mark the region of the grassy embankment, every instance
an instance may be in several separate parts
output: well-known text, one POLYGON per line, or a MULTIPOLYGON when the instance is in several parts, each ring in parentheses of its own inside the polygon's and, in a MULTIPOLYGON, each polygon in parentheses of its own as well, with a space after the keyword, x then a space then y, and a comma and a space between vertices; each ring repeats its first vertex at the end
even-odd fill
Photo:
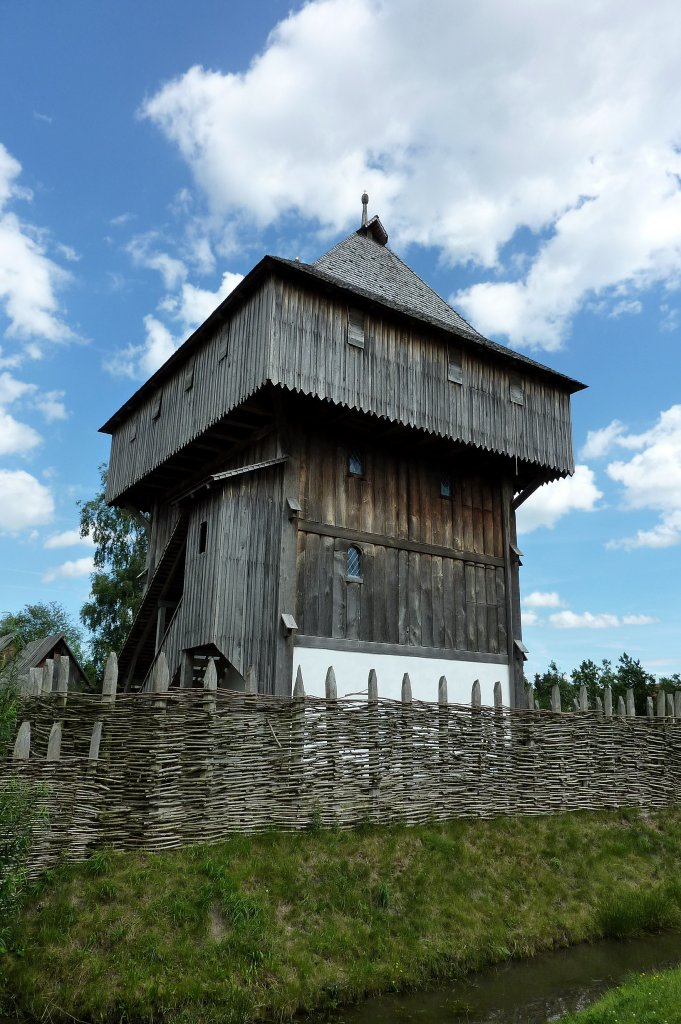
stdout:
POLYGON ((650 975, 643 974, 633 978, 626 984, 609 992, 590 1008, 577 1014, 571 1014, 561 1018, 560 1024, 679 1024, 681 1020, 681 968, 650 975))
POLYGON ((583 813, 551 817, 461 821, 415 828, 368 828, 349 833, 318 831, 236 838, 220 845, 164 854, 96 854, 87 864, 59 868, 30 899, 13 938, 22 955, 11 955, 6 967, 10 987, 22 1009, 44 1019, 171 1022, 179 1024, 246 1021, 265 1016, 285 1020, 295 1011, 316 1009, 379 991, 420 986, 510 957, 526 957, 555 946, 681 925, 681 882, 676 881, 681 845, 680 810, 641 815, 636 812, 583 813))

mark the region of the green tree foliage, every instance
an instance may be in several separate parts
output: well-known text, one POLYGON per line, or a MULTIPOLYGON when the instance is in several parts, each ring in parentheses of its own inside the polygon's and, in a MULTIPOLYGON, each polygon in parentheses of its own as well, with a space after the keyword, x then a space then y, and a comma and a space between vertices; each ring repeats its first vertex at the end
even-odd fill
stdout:
MULTIPOLYGON (((30 828, 36 814, 36 793, 33 787, 6 777, 0 770, 0 958, 5 951, 10 925, 18 909, 25 883, 25 858, 30 845, 30 828)), ((19 700, 16 690, 8 685, 0 687, 0 764, 9 754, 16 731, 19 700)), ((2 963, 0 959, 0 999, 3 987, 2 963)))
POLYGON ((9 634, 16 638, 18 651, 34 640, 59 633, 64 633, 68 643, 79 662, 83 663, 83 635, 79 626, 75 624, 65 609, 58 602, 40 603, 28 604, 16 613, 6 612, 0 618, 0 637, 9 634))
POLYGON ((92 634, 91 646, 95 673, 100 676, 109 651, 120 651, 141 601, 147 550, 147 525, 142 517, 109 506, 105 501, 106 467, 100 466, 101 488, 91 500, 80 503, 80 530, 82 536, 90 536, 95 542, 94 564, 96 568, 91 576, 91 596, 81 609, 81 618, 92 634))
POLYGON ((615 707, 620 696, 625 698, 627 689, 633 688, 636 711, 637 715, 645 715, 647 696, 654 696, 659 686, 671 691, 681 687, 681 679, 678 674, 662 679, 658 684, 654 676, 645 670, 638 659, 632 658, 624 651, 614 669, 611 660, 603 659, 600 665, 589 659, 584 660, 569 676, 552 661, 545 672, 535 674, 533 684, 538 707, 549 709, 552 686, 557 683, 560 688, 562 710, 567 711, 572 709, 578 697, 580 685, 586 685, 590 707, 594 707, 596 696, 602 697, 603 688, 609 685, 612 689, 615 707))

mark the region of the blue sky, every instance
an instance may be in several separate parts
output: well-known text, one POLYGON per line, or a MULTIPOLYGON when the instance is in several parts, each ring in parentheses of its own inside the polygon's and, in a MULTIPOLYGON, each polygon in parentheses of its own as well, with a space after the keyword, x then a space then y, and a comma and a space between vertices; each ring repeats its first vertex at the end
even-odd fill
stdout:
POLYGON ((391 246, 481 331, 589 384, 572 402, 578 470, 572 479, 539 491, 521 513, 526 640, 533 672, 554 658, 568 670, 584 658, 616 658, 624 649, 658 674, 681 671, 681 350, 681 63, 681 18, 668 0, 575 5, 564 0, 380 2, 373 0, 326 0, 290 6, 273 0, 244 3, 39 2, 0 0, 0 611, 15 611, 31 600, 57 600, 76 615, 86 595, 92 548, 76 541, 77 501, 93 495, 109 443, 96 429, 266 252, 312 260, 357 225, 363 188, 388 229, 391 246))

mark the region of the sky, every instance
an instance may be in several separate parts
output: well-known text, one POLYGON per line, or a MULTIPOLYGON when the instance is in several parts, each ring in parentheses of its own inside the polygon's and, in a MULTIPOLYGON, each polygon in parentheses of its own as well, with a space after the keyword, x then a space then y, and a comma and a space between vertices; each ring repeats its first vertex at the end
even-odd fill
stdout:
POLYGON ((564 669, 627 652, 657 675, 681 671, 681 53, 681 17, 671 0, 600 0, 586 5, 564 0, 389 0, 233 1, 66 0, 0 0, 0 612, 18 610, 31 601, 58 601, 75 617, 88 593, 93 546, 78 537, 78 502, 94 496, 110 440, 97 429, 176 348, 266 252, 310 262, 359 225, 363 189, 390 234, 389 245, 481 332, 589 385, 572 399, 576 474, 537 492, 519 512, 525 642, 530 651, 528 672, 542 671, 552 658, 564 669))

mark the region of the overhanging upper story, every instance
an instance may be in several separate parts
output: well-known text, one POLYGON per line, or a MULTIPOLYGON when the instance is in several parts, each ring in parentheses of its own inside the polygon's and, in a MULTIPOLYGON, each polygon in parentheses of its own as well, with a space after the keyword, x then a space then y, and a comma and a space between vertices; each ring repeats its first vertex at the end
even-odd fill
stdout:
POLYGON ((533 467, 547 480, 568 474, 574 469, 571 435, 570 395, 585 386, 478 334, 390 250, 364 229, 348 237, 313 265, 266 256, 188 340, 101 429, 113 435, 107 499, 124 502, 129 491, 141 496, 145 485, 202 436, 226 421, 253 396, 270 385, 516 460, 533 467))

